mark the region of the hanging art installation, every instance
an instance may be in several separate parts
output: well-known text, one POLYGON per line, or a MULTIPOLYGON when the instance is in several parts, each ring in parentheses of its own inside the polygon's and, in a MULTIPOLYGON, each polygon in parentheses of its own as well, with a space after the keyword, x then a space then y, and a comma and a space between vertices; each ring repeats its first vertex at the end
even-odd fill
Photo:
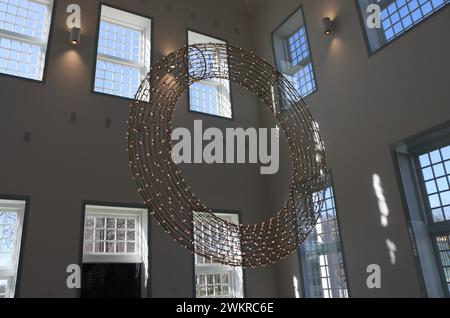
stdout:
POLYGON ((304 101, 289 80, 268 63, 251 52, 234 46, 223 44, 199 44, 184 47, 161 59, 143 80, 130 109, 127 134, 129 163, 139 191, 149 209, 159 223, 176 241, 196 254, 207 257, 213 262, 250 268, 267 266, 283 259, 296 250, 314 228, 323 202, 328 176, 325 151, 318 127, 304 101), (231 81, 249 90, 274 114, 277 124, 288 143, 292 167, 292 175, 287 198, 282 207, 273 217, 259 224, 232 224, 215 215, 213 210, 204 205, 191 190, 178 167, 171 159, 172 144, 171 139, 172 121, 177 101, 192 84, 205 79, 222 79, 231 81))

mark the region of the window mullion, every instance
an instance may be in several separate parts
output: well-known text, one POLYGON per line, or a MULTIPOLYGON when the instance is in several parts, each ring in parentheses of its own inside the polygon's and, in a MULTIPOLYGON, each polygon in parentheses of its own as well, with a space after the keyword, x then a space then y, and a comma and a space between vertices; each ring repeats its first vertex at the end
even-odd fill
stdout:
POLYGON ((4 29, 0 29, 0 35, 1 35, 8 38, 8 39, 22 41, 20 42, 25 42, 34 45, 38 45, 42 47, 44 47, 46 43, 42 40, 39 40, 35 38, 25 35, 18 33, 5 30, 4 29))
POLYGON ((378 4, 380 6, 381 10, 384 10, 385 9, 390 5, 396 1, 394 0, 380 0, 379 2, 375 1, 375 4, 378 4))
POLYGON ((429 233, 435 235, 447 233, 450 233, 450 221, 447 220, 447 221, 437 223, 429 224, 427 228, 429 233))
POLYGON ((145 65, 141 64, 142 63, 137 63, 123 59, 100 53, 98 53, 98 59, 102 59, 101 60, 114 63, 124 65, 135 68, 144 69, 145 69, 145 65))

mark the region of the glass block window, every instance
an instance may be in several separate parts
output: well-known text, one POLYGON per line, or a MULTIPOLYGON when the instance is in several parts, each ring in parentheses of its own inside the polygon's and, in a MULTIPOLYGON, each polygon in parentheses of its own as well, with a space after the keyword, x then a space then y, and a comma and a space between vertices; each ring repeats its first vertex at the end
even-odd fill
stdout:
POLYGON ((450 145, 419 156, 419 160, 421 172, 423 178, 424 186, 433 221, 435 223, 447 221, 450 221, 450 145))
MULTIPOLYGON (((231 101, 230 84, 228 80, 220 79, 207 79, 191 84, 189 91, 189 98, 190 110, 193 111, 226 118, 232 118, 232 110, 231 101)), ((188 31, 188 39, 189 45, 204 43, 215 43, 226 44, 226 42, 221 40, 191 31, 188 31)), ((211 62, 216 59, 216 53, 211 51, 206 51, 201 54, 206 60, 207 67, 210 67, 211 62)), ((195 64, 198 60, 198 53, 192 52, 189 57, 189 61, 191 69, 195 69, 195 64)), ((221 65, 224 69, 228 69, 228 65, 221 65)))
POLYGON ((85 227, 85 240, 84 251, 88 253, 101 254, 105 253, 110 254, 120 253, 133 254, 137 253, 136 247, 137 243, 136 226, 138 219, 137 217, 126 218, 104 217, 92 215, 87 217, 85 227))
MULTIPOLYGON (((202 256, 195 254, 194 258, 195 262, 195 276, 196 298, 244 298, 243 287, 243 272, 241 267, 234 267, 213 262, 211 258, 202 256)), ((231 223, 238 224, 239 222, 237 214, 232 214, 216 213, 217 216, 231 223)), ((199 234, 195 239, 207 239, 200 236, 199 234)), ((209 229, 203 229, 201 233, 207 233, 209 229)), ((220 235, 228 235, 225 233, 221 233, 220 235)))
POLYGON ((133 261, 138 263, 142 261, 142 256, 143 250, 146 240, 146 218, 145 211, 138 209, 134 209, 114 207, 92 206, 86 206, 84 230, 83 258, 85 262, 95 262, 111 260, 124 260, 133 261))
MULTIPOLYGON (((366 25, 367 32, 370 32, 374 34, 369 34, 369 41, 373 51, 381 47, 387 43, 393 40, 426 18, 449 4, 450 0, 359 0, 362 12, 365 11, 369 4, 379 4, 381 11, 381 29, 369 30, 366 25)), ((363 17, 366 17, 367 13, 363 13, 363 17)))
POLYGON ((1 200, 0 198, 0 298, 13 298, 15 293, 15 289, 20 252, 25 203, 24 201, 1 200))
POLYGON ((48 40, 52 14, 53 0, 0 0, 0 72, 6 74, 30 79, 39 81, 43 80, 48 40))
POLYGON ((448 235, 439 236, 436 238, 439 255, 441 262, 443 277, 444 277, 444 281, 446 285, 448 293, 450 294, 450 234, 446 234, 448 235))
POLYGON ((231 297, 231 288, 232 290, 231 281, 231 277, 232 273, 230 271, 226 272, 217 272, 213 273, 209 273, 201 274, 196 275, 196 282, 197 298, 226 298, 231 297))
POLYGON ((339 230, 337 220, 333 189, 330 186, 326 191, 325 202, 320 212, 320 216, 315 228, 308 238, 301 246, 300 251, 303 274, 305 296, 309 298, 347 298, 348 294, 345 271, 342 254, 339 230))
POLYGON ((191 110, 201 112, 205 112, 209 114, 218 114, 218 101, 219 97, 218 94, 217 89, 214 85, 210 85, 200 82, 199 82, 192 85, 190 89, 190 102, 191 110))
POLYGON ((272 42, 275 55, 275 60, 277 68, 285 77, 289 79, 293 86, 302 97, 306 97, 317 90, 316 82, 306 28, 302 9, 301 8, 296 11, 282 24, 275 29, 272 33, 272 42))
POLYGON ((146 18, 119 10, 103 5, 102 8, 98 39, 97 61, 96 68, 94 87, 95 92, 103 93, 128 98, 134 98, 142 80, 150 70, 151 50, 151 20, 146 18))
POLYGON ((305 27, 301 27, 301 28, 288 38, 288 43, 291 63, 295 66, 301 66, 299 70, 291 77, 292 82, 294 86, 300 95, 304 97, 315 91, 316 87, 315 82, 312 64, 310 57, 310 52, 305 30, 305 27))

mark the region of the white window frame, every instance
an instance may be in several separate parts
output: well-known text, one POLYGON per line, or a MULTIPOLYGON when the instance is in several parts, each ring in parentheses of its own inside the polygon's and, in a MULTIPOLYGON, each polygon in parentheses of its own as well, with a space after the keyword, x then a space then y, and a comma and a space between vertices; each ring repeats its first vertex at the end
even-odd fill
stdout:
MULTIPOLYGON (((195 278, 199 275, 218 274, 229 274, 230 284, 230 294, 227 298, 244 298, 244 284, 243 271, 242 267, 236 267, 228 265, 217 263, 209 263, 199 264, 196 260, 200 257, 205 257, 194 254, 195 278)), ((216 216, 237 225, 239 224, 239 215, 235 213, 215 213, 216 216)), ((207 296, 206 297, 202 297, 196 294, 196 298, 216 298, 207 296)), ((196 278, 194 282, 195 288, 197 284, 196 278)))
POLYGON ((13 256, 12 267, 0 267, 0 280, 7 280, 6 298, 14 298, 17 280, 17 276, 18 268, 20 260, 20 255, 22 240, 22 236, 24 219, 25 213, 26 201, 16 200, 6 200, 0 199, 0 208, 6 208, 8 212, 15 212, 17 215, 15 227, 14 239, 13 256))
MULTIPOLYGON (((151 65, 152 33, 152 19, 123 10, 114 8, 104 4, 101 4, 101 13, 98 30, 97 51, 96 61, 109 62, 120 65, 139 69, 141 73, 141 81, 149 73, 151 65), (142 33, 142 37, 141 40, 142 46, 140 54, 140 60, 138 63, 125 59, 112 56, 107 54, 99 53, 98 51, 100 36, 100 25, 102 21, 115 24, 123 27, 137 31, 142 33)), ((97 72, 97 66, 96 68, 94 78, 94 92, 124 98, 130 98, 128 97, 96 90, 95 85, 96 74, 97 72)))
POLYGON ((147 245, 148 237, 148 209, 133 208, 114 206, 86 205, 85 208, 85 216, 83 222, 83 254, 82 263, 143 263, 148 265, 148 243, 147 245), (90 216, 94 217, 115 218, 136 218, 137 221, 135 225, 136 233, 136 245, 134 253, 105 253, 85 252, 84 245, 86 240, 85 235, 85 227, 86 219, 90 216))
MULTIPOLYGON (((233 111, 231 101, 231 86, 229 80, 221 79, 206 79, 199 82, 201 84, 211 87, 215 88, 217 91, 217 113, 219 114, 214 114, 193 109, 191 105, 191 101, 189 99, 189 110, 200 113, 229 119, 233 119, 233 111), (229 112, 230 116, 227 116, 226 108, 229 108, 229 112)), ((225 44, 226 46, 227 42, 226 41, 215 38, 211 36, 202 34, 198 32, 192 30, 188 30, 188 44, 190 45, 210 43, 225 44)), ((228 62, 226 66, 228 69, 228 62)), ((216 55, 214 58, 217 59, 216 55)))
POLYGON ((8 31, 0 28, 0 35, 12 41, 14 40, 32 45, 36 45, 41 48, 41 52, 39 70, 40 71, 37 77, 25 77, 21 75, 12 74, 3 72, 0 72, 1 74, 9 76, 13 76, 42 82, 44 80, 44 76, 46 64, 46 60, 51 27, 54 5, 54 0, 28 0, 28 1, 46 5, 48 9, 49 13, 46 23, 46 30, 42 30, 46 37, 44 40, 40 40, 33 37, 15 32, 8 31))

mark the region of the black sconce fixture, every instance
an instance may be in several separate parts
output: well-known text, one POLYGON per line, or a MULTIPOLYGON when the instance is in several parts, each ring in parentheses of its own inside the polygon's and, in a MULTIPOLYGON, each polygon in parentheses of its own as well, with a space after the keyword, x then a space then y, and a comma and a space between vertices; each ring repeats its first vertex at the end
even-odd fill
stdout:
POLYGON ((70 42, 74 45, 78 45, 80 44, 81 36, 81 29, 76 27, 72 27, 70 33, 70 42))
POLYGON ((324 30, 324 34, 328 36, 332 35, 334 33, 335 29, 334 21, 330 20, 332 19, 328 17, 326 17, 322 19, 322 22, 324 30))

